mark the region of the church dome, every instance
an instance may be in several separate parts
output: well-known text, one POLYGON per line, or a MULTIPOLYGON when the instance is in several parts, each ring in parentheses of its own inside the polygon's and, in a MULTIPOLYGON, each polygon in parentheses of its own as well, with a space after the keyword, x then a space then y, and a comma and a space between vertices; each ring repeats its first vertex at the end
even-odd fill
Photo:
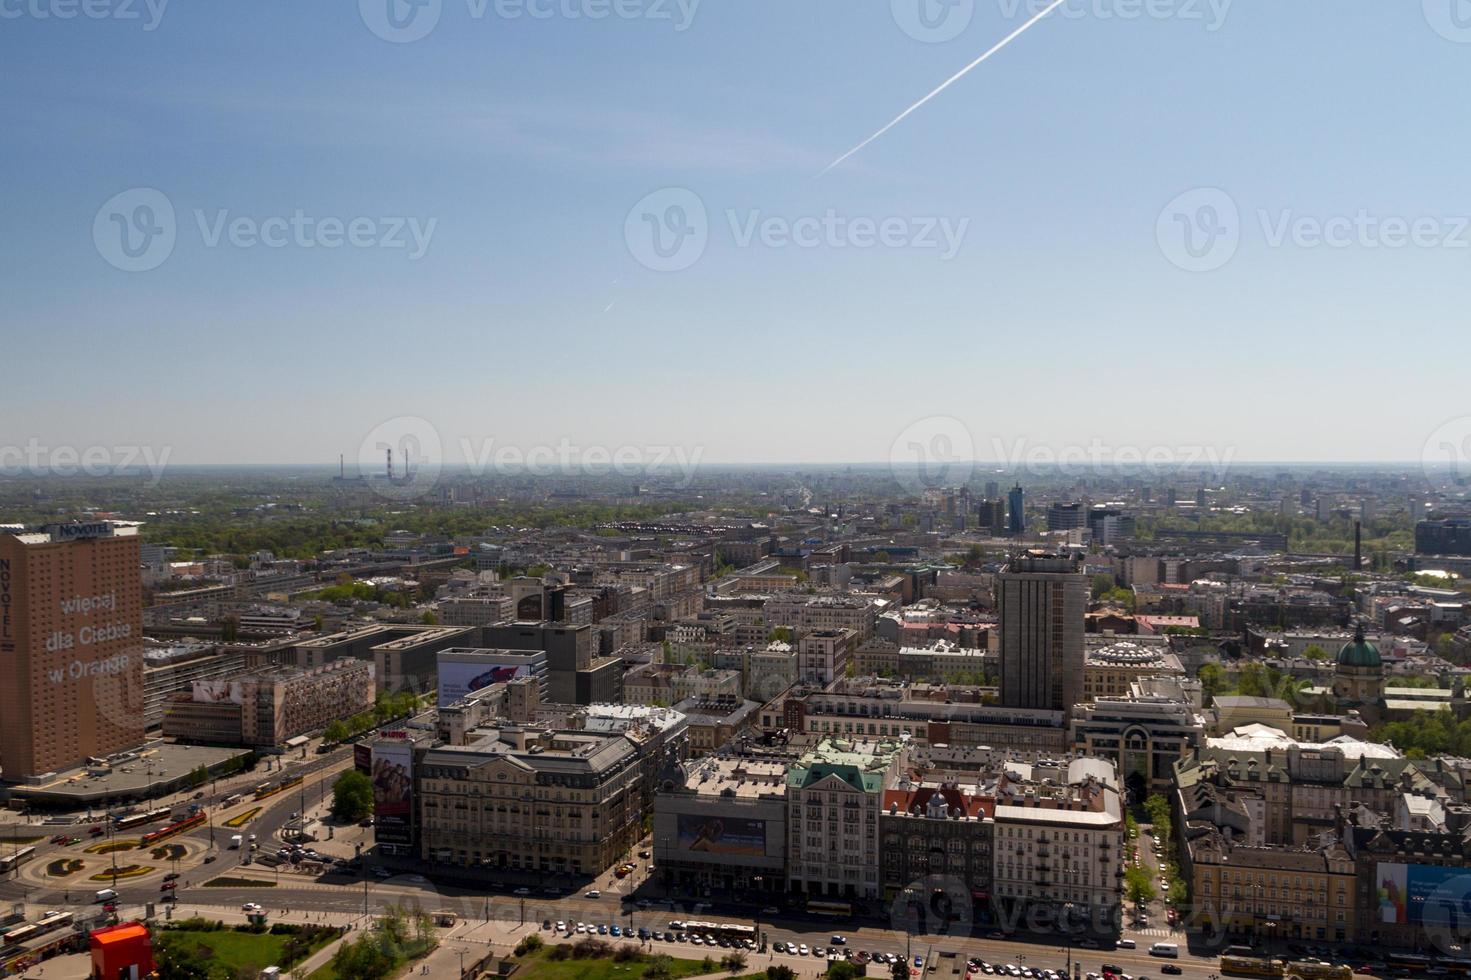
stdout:
POLYGON ((1382 663, 1380 653, 1375 645, 1366 641, 1363 626, 1358 626, 1353 641, 1344 645, 1340 650, 1337 657, 1337 664, 1341 667, 1364 667, 1379 668, 1382 663))

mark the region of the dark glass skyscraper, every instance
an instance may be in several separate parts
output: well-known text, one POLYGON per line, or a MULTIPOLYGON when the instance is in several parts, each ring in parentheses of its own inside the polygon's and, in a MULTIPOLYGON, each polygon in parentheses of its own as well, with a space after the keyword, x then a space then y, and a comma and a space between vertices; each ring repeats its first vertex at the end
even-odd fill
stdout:
POLYGON ((1018 483, 1008 493, 1009 512, 1008 517, 1008 532, 1014 535, 1019 535, 1025 532, 1024 491, 1018 483))

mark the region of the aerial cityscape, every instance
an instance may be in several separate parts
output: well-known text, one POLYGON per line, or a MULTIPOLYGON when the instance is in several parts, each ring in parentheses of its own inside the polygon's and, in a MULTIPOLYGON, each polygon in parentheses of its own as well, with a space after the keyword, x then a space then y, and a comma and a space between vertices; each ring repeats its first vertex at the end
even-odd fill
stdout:
POLYGON ((1471 412, 1466 400, 1471 219, 1462 128, 1471 2, 1261 4, 1218 0, 414 0, 183 5, 165 0, 0 0, 4 385, 0 392, 0 976, 70 980, 852 980, 1340 980, 1471 975, 1471 412))

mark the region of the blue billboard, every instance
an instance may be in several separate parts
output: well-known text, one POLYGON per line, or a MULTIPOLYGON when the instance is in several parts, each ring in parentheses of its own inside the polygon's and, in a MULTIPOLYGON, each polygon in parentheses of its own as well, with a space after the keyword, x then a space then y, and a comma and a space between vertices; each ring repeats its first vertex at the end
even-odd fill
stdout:
POLYGON ((1379 922, 1391 924, 1420 924, 1427 923, 1456 926, 1471 925, 1471 869, 1446 866, 1412 865, 1380 863, 1378 867, 1376 886, 1379 922))

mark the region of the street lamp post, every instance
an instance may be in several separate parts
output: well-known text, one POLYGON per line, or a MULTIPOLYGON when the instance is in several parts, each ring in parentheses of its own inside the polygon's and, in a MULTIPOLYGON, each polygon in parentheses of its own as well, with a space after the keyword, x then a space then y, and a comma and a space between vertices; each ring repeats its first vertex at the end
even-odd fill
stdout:
MULTIPOLYGON (((766 945, 762 937, 760 922, 760 914, 759 905, 755 917, 755 921, 756 937, 759 948, 764 948, 766 945)), ((760 875, 755 875, 752 880, 756 888, 757 895, 756 896, 758 902, 764 901, 762 887, 765 879, 760 875)))
MULTIPOLYGON (((910 923, 910 914, 906 914, 905 919, 906 943, 906 964, 912 960, 912 939, 913 929, 910 923)), ((905 898, 906 910, 917 919, 918 913, 914 906, 914 899, 915 889, 906 886, 902 893, 905 898)))
POLYGON ((112 884, 115 888, 117 876, 115 838, 114 839, 115 822, 109 814, 108 825, 109 853, 111 864, 112 884))
POLYGON ((1067 971, 1070 977, 1072 972, 1072 935, 1070 923, 1072 913, 1075 907, 1073 903, 1069 902, 1063 904, 1064 919, 1063 924, 1063 930, 1066 937, 1067 947, 1067 971))

